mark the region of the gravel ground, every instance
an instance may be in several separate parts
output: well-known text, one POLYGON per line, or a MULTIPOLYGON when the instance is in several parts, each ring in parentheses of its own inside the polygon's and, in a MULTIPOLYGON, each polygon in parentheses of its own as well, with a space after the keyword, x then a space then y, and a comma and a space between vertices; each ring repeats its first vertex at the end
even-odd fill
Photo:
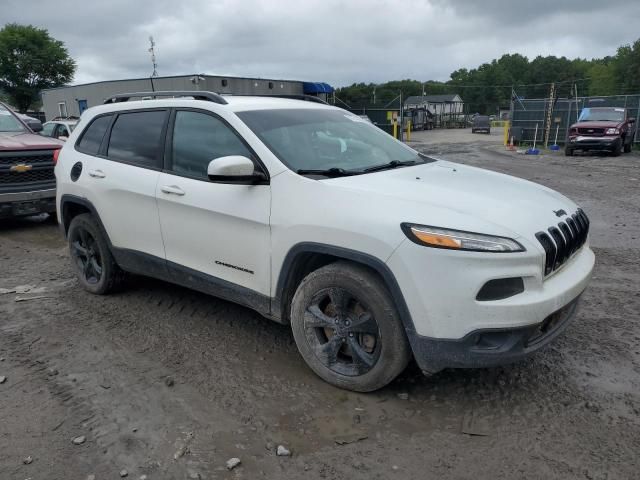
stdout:
POLYGON ((0 222, 0 288, 31 286, 25 293, 0 293, 0 375, 7 378, 0 386, 0 479, 115 479, 126 473, 132 479, 232 478, 351 479, 465 478, 625 479, 638 478, 640 443, 640 201, 640 155, 629 154, 618 157, 544 155, 533 157, 505 151, 500 145, 501 133, 474 136, 467 129, 413 133, 414 147, 444 158, 528 178, 565 193, 583 206, 592 219, 592 244, 597 256, 596 272, 576 319, 561 338, 549 348, 525 362, 500 368, 465 371, 449 370, 425 379, 413 365, 389 387, 370 395, 339 391, 316 378, 299 358, 290 330, 236 305, 158 281, 134 277, 124 293, 96 298, 79 289, 70 267, 65 243, 54 223, 42 218, 0 222), (230 472, 225 463, 234 456, 242 462, 230 472), (291 456, 275 455, 279 444, 291 451, 291 456), (78 445, 71 441, 81 435, 87 439, 78 445))

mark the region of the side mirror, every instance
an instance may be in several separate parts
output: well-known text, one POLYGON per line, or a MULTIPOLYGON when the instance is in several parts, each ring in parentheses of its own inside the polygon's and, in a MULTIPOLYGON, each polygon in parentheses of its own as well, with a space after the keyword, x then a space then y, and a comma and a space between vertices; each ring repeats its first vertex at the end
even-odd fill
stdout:
POLYGON ((26 122, 25 122, 30 129, 35 133, 40 132, 44 129, 41 122, 37 120, 26 120, 26 122))
POLYGON ((240 155, 232 155, 230 156, 220 157, 213 160, 208 164, 207 173, 210 181, 222 183, 255 184, 264 182, 268 179, 262 171, 256 171, 254 163, 251 159, 240 155))

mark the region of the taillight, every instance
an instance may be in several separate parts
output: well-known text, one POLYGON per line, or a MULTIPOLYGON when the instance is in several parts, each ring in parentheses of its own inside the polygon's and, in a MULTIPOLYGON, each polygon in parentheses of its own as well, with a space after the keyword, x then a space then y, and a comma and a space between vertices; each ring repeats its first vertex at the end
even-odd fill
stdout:
POLYGON ((53 160, 54 166, 57 165, 59 154, 61 149, 57 149, 53 151, 53 160))

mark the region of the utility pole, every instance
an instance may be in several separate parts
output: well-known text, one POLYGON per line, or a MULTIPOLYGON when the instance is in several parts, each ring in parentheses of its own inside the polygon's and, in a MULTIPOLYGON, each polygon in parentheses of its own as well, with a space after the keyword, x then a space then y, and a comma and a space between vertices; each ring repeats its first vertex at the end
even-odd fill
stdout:
POLYGON ((553 112, 555 101, 555 83, 552 83, 550 88, 549 103, 547 113, 545 129, 544 136, 544 144, 547 148, 549 139, 553 116, 553 112))
POLYGON ((155 52, 155 44, 154 40, 152 36, 149 36, 150 48, 148 49, 149 53, 150 51, 153 68, 153 72, 151 76, 152 77, 158 77, 157 66, 155 52))

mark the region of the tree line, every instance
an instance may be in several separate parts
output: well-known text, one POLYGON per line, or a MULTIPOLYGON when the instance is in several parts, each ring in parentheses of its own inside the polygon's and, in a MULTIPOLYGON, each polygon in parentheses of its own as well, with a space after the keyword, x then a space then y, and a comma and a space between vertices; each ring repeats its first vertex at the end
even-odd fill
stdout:
POLYGON ((452 94, 457 93, 462 97, 469 113, 495 114, 499 107, 509 107, 513 94, 525 98, 544 98, 549 96, 551 82, 555 82, 556 95, 560 97, 573 97, 577 91, 578 96, 594 96, 640 94, 640 39, 631 44, 619 47, 614 55, 592 60, 550 56, 539 56, 532 60, 520 54, 508 54, 472 69, 462 68, 452 72, 448 81, 421 81, 408 79, 377 84, 356 83, 336 90, 337 104, 345 103, 355 108, 365 106, 399 106, 398 95, 402 92, 404 98, 414 95, 452 94))

